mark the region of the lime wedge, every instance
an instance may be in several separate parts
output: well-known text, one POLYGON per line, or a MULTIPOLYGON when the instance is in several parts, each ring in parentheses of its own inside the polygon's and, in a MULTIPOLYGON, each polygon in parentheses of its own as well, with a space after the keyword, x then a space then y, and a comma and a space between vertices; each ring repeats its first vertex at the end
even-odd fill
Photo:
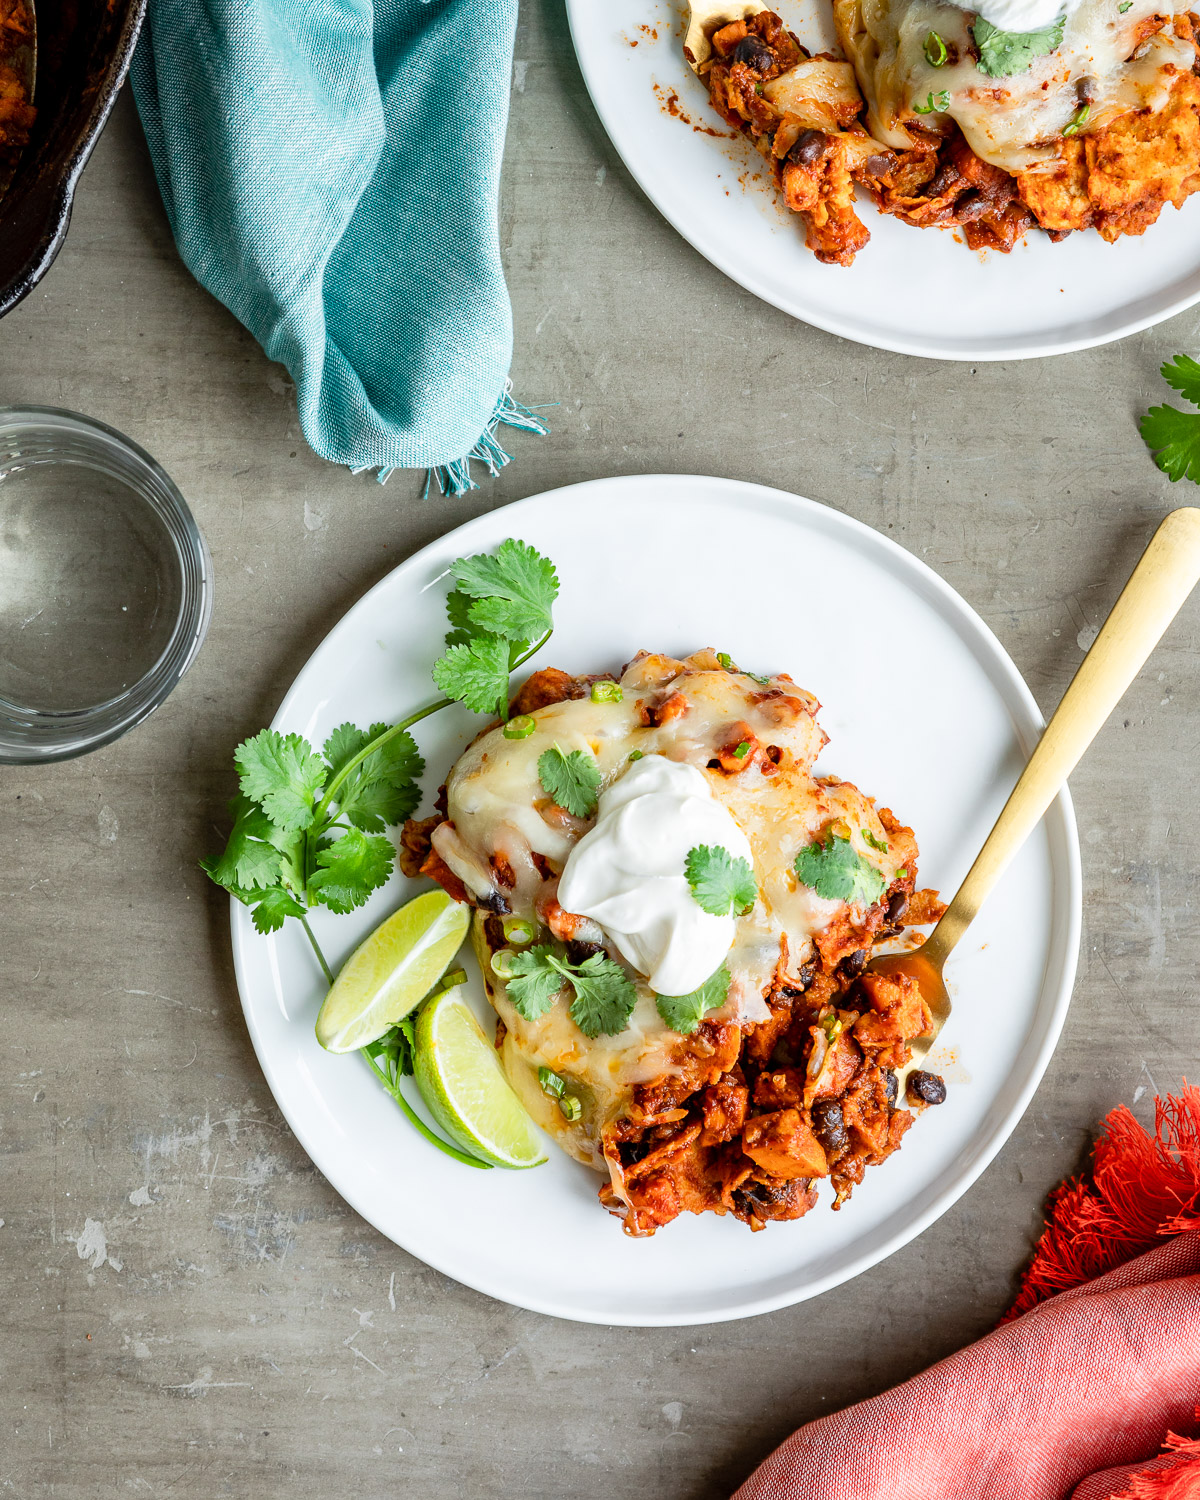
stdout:
POLYGON ((469 1007, 451 990, 434 997, 421 1011, 416 1022, 414 1061, 415 1080, 425 1103, 439 1125, 452 1140, 481 1159, 507 1168, 529 1168, 547 1161, 538 1133, 506 1078, 496 1053, 469 1007))
POLYGON ((323 1047, 334 1053, 351 1052, 371 1043, 414 1009, 448 968, 467 934, 471 909, 438 889, 416 897, 388 918, 353 952, 340 971, 321 1008, 316 1025, 316 1037, 323 1047))

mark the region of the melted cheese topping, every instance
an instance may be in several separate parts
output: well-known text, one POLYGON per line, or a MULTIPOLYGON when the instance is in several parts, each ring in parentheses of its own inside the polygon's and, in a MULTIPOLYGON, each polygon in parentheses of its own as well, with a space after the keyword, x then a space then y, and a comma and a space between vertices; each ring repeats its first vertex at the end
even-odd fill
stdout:
MULTIPOLYGON (((534 732, 522 740, 506 740, 500 726, 480 736, 453 767, 446 783, 448 819, 433 832, 434 849, 484 906, 502 894, 514 913, 541 924, 557 900, 558 875, 590 823, 567 814, 546 795, 538 777, 537 760, 546 749, 582 750, 595 757, 606 789, 628 771, 632 750, 694 766, 748 842, 761 897, 751 913, 735 921, 733 945, 725 960, 732 978, 727 1005, 712 1018, 748 1026, 769 1016, 765 997, 779 972, 795 975, 812 951, 814 937, 849 910, 845 902, 824 900, 798 881, 792 868, 796 854, 832 824, 891 884, 912 848, 887 853, 870 845, 865 833, 885 847, 889 840, 872 802, 849 783, 814 779, 811 766, 827 740, 816 721, 817 701, 783 675, 765 683, 721 668, 710 652, 682 662, 665 656, 641 656, 622 677, 623 701, 613 704, 571 699, 536 710, 534 732), (756 743, 742 768, 729 773, 712 766, 720 752, 750 736, 756 743)), ((588 1039, 568 1016, 569 994, 561 994, 546 1015, 527 1022, 507 1000, 504 984, 490 972, 482 922, 475 933, 493 1004, 508 1030, 500 1053, 507 1072, 532 1115, 580 1159, 601 1166, 600 1131, 628 1109, 632 1087, 678 1073, 689 1051, 705 1043, 670 1031, 659 1017, 650 985, 635 972, 640 997, 628 1028, 616 1036, 588 1039), (539 1065, 563 1075, 584 1104, 583 1119, 570 1125, 536 1085, 539 1065)))
POLYGON ((1122 15, 1115 0, 1080 0, 1068 13, 1062 43, 1054 52, 1034 59, 1029 69, 1007 77, 987 77, 975 66, 969 29, 975 13, 935 0, 834 0, 838 36, 854 68, 868 108, 867 123, 873 136, 896 150, 914 145, 909 125, 935 129, 947 115, 955 120, 977 157, 1014 173, 1057 159, 1062 132, 1080 110, 1082 81, 1091 103, 1086 130, 1096 130, 1131 110, 1161 111, 1178 76, 1192 69, 1196 51, 1167 28, 1138 45, 1142 21, 1165 12, 1154 0, 1135 0, 1122 15), (924 57, 924 41, 935 30, 958 60, 936 69, 924 57), (944 92, 950 96, 947 110, 919 116, 913 108, 944 92))

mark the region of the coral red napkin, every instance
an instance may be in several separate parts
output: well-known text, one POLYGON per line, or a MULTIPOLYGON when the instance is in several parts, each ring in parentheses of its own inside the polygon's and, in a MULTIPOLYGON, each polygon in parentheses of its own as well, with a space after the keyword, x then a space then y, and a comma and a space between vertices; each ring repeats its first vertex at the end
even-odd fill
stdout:
POLYGON ((994 1332, 891 1391, 798 1429, 747 1481, 734 1500, 1185 1500, 1200 1500, 1200 1441, 1177 1435, 1197 1429, 1200 1398, 1200 1089, 1186 1085, 1179 1096, 1156 1102, 1156 1136, 1148 1135, 1124 1106, 1108 1115, 1088 1179, 1066 1182, 1052 1197, 1049 1220, 1013 1308, 994 1332))

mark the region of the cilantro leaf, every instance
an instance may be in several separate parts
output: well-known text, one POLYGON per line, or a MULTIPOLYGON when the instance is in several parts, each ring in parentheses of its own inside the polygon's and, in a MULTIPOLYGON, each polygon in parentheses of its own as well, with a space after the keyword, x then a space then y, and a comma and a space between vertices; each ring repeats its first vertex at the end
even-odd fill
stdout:
POLYGON ((229 802, 229 810, 235 821, 224 851, 220 856, 204 858, 199 863, 213 881, 227 890, 237 887, 250 890, 267 888, 276 885, 281 878, 282 864, 280 853, 269 840, 277 830, 262 809, 240 792, 229 802))
POLYGON ((364 748, 375 735, 384 731, 388 726, 380 724, 371 726, 369 731, 362 730, 350 723, 343 723, 331 731, 322 748, 322 752, 329 765, 330 773, 335 775, 364 748))
POLYGON ((591 1039, 602 1034, 615 1034, 625 1029, 637 1001, 636 987, 623 968, 604 954, 594 954, 581 964, 573 964, 557 955, 551 945, 544 944, 513 954, 506 992, 520 1015, 531 1022, 546 1014, 566 983, 575 991, 568 1011, 578 1027, 591 1039))
POLYGON ((994 77, 1008 76, 1028 70, 1036 57, 1051 53, 1059 47, 1063 39, 1066 18, 1061 18, 1049 27, 1027 32, 1011 32, 1002 30, 978 16, 971 29, 975 42, 979 50, 978 70, 987 76, 994 77))
POLYGON ((308 881, 313 900, 340 914, 345 914, 363 904, 374 890, 385 884, 393 871, 394 849, 389 839, 381 835, 368 835, 353 827, 336 840, 324 841, 316 854, 317 869, 308 881))
POLYGON ((722 846, 699 845, 689 851, 685 863, 685 873, 693 898, 704 911, 715 916, 742 916, 751 910, 757 898, 758 890, 753 868, 746 859, 733 856, 722 846))
POLYGON ((244 795, 260 804, 267 815, 281 830, 290 831, 305 829, 311 825, 316 794, 325 781, 326 765, 304 738, 298 734, 281 735, 275 731, 265 729, 236 748, 234 759, 240 773, 240 785, 244 795))
POLYGON ((520 1015, 527 1020, 536 1020, 550 1009, 567 976, 563 968, 556 963, 553 948, 548 944, 542 944, 513 954, 510 976, 507 980, 507 994, 520 1015))
POLYGON ((1187 413, 1169 404, 1149 408, 1140 424, 1140 433, 1153 455, 1155 464, 1174 482, 1183 477, 1200 484, 1200 413, 1187 413))
MULTIPOLYGON (((421 794, 414 780, 424 771, 424 762, 411 735, 403 730, 384 742, 359 764, 336 792, 341 815, 361 830, 377 833, 403 822, 416 808, 421 794)), ((339 771, 372 742, 387 733, 391 726, 378 722, 364 732, 346 723, 332 732, 324 747, 324 753, 334 773, 339 771)))
POLYGON ((552 628, 551 610, 558 593, 558 580, 553 563, 524 542, 510 538, 501 543, 493 555, 482 554, 458 560, 452 569, 459 592, 472 598, 467 613, 470 626, 479 631, 512 639, 533 640, 545 634, 552 628))
POLYGON ((281 886, 277 886, 260 893, 251 893, 252 899, 251 909, 253 925, 258 932, 264 935, 282 929, 287 916, 304 916, 305 909, 290 892, 281 886), (253 900, 254 895, 260 899, 253 900))
POLYGON ((576 993, 570 1008, 570 1015, 580 1029, 591 1039, 601 1034, 614 1035, 625 1029, 637 1001, 636 986, 622 967, 606 955, 598 953, 588 958, 582 965, 570 966, 570 980, 576 993))
POLYGON ((461 702, 474 713, 506 713, 511 659, 509 642, 493 635, 479 634, 471 637, 468 642, 452 645, 433 666, 433 681, 448 698, 461 702))
MULTIPOLYGON (((1200 484, 1200 414, 1185 412, 1171 405, 1151 407, 1140 423, 1140 433, 1153 454, 1156 465, 1174 482, 1185 477, 1200 484)), ((1200 406, 1200 363, 1181 354, 1161 366, 1162 378, 1194 405, 1200 406)))
POLYGON ((444 640, 447 647, 459 644, 468 644, 478 632, 473 627, 469 614, 470 607, 473 601, 468 595, 455 588, 448 594, 445 602, 449 623, 451 627, 444 640))
POLYGON ((731 980, 730 971, 724 963, 699 988, 688 994, 680 996, 655 995, 659 1013, 665 1024, 672 1030, 685 1035, 693 1033, 705 1015, 721 1007, 726 1001, 731 980))
POLYGON ((1186 355, 1179 355, 1163 364, 1160 372, 1165 381, 1194 405, 1200 406, 1200 363, 1186 355))
POLYGON ((884 875, 854 849, 849 839, 830 832, 828 838, 814 842, 797 855, 794 866, 798 879, 824 899, 859 903, 867 907, 879 899, 887 885, 884 875))
POLYGON ((538 762, 538 775, 542 787, 555 803, 576 817, 588 818, 596 811, 601 777, 599 767, 594 757, 585 751, 575 750, 566 755, 556 744, 540 756, 538 762))

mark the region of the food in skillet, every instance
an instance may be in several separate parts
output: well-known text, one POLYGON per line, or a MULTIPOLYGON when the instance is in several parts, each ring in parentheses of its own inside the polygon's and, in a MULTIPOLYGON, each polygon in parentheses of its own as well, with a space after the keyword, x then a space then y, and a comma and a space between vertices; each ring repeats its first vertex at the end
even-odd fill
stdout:
POLYGON ((989 0, 981 12, 934 0, 832 0, 838 37, 848 61, 825 54, 810 56, 773 11, 720 27, 711 37, 713 55, 703 68, 713 105, 729 123, 747 132, 770 162, 787 203, 804 220, 808 245, 821 261, 848 266, 870 238, 854 207, 854 184, 867 188, 879 209, 917 227, 958 227, 970 248, 1007 251, 1032 227, 1058 238, 1092 227, 1107 241, 1144 232, 1168 203, 1178 207, 1200 186, 1200 16, 1157 6, 1154 0, 1009 0, 989 0))
POLYGON ((34 36, 34 15, 25 0, 0 0, 0 197, 5 191, 21 154, 28 143, 30 131, 37 113, 31 103, 29 58, 34 36))
MULTIPOLYGON (((813 775, 812 765, 825 742, 814 698, 785 675, 761 677, 739 671, 726 656, 703 651, 685 660, 642 653, 618 680, 536 671, 512 703, 512 717, 482 732, 449 772, 436 816, 405 825, 401 861, 408 874, 423 873, 475 907, 474 938, 493 1008, 504 1071, 531 1114, 573 1156, 606 1174, 599 1197, 633 1235, 649 1235, 684 1211, 731 1213, 754 1229, 805 1214, 817 1200, 816 1182, 829 1178, 839 1207, 865 1172, 895 1151, 914 1116, 898 1097, 897 1073, 930 1018, 915 984, 861 974, 872 947, 941 914, 936 892, 915 892, 917 847, 911 830, 846 781, 813 775)), ((907 1100, 919 1109, 945 1096, 939 1079, 914 1073, 907 1100)))

